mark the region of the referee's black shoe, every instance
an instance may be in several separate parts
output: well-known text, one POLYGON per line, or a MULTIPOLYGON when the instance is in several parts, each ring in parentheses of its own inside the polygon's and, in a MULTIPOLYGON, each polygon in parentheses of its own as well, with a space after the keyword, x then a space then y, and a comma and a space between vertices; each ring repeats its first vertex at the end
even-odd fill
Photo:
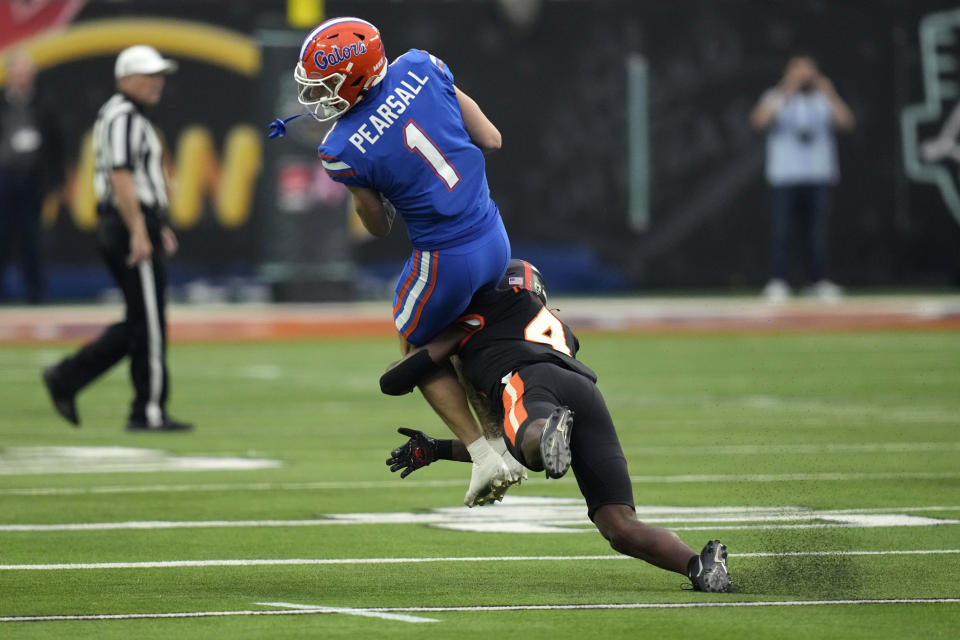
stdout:
POLYGON ((126 429, 129 432, 185 432, 194 430, 194 424, 179 421, 166 417, 163 422, 156 426, 150 426, 147 422, 132 419, 127 422, 126 429))
POLYGON ((75 401, 75 395, 62 392, 57 384, 56 377, 55 366, 51 366, 44 369, 42 373, 42 379, 57 413, 69 422, 75 427, 80 425, 80 420, 77 411, 75 401))

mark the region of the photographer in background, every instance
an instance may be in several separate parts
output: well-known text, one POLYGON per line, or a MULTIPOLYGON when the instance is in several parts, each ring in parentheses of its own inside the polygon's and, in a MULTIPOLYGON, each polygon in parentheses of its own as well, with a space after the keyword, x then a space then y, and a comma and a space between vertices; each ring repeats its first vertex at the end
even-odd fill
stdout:
POLYGON ((792 222, 796 219, 804 221, 807 232, 805 250, 810 283, 809 293, 822 300, 835 301, 841 297, 843 290, 825 276, 826 228, 830 205, 832 186, 839 180, 835 130, 849 131, 855 127, 854 115, 837 93, 831 81, 820 72, 814 59, 806 55, 796 55, 789 60, 783 77, 777 85, 764 93, 750 115, 750 123, 757 131, 767 131, 766 177, 772 189, 773 204, 772 275, 763 292, 769 302, 784 302, 791 294, 787 281, 788 241, 792 222))

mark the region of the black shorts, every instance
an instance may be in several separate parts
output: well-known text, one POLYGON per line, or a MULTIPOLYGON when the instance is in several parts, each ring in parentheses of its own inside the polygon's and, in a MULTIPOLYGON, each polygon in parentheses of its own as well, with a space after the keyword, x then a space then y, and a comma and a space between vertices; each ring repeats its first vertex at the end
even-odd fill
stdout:
MULTIPOLYGON (((613 422, 603 397, 593 381, 580 374, 551 363, 539 363, 523 367, 514 374, 512 387, 521 393, 515 400, 504 395, 505 433, 521 433, 533 421, 548 417, 557 406, 566 406, 574 412, 574 418, 571 442, 572 468, 582 494, 586 500, 591 521, 598 507, 608 504, 623 504, 634 508, 633 493, 626 462, 613 422)), ((508 447, 516 455, 517 445, 505 434, 508 447)))

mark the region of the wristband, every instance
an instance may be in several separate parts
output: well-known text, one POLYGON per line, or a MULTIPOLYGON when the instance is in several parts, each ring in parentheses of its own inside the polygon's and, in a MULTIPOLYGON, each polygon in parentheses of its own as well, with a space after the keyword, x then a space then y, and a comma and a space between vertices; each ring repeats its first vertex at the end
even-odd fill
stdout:
POLYGON ((451 460, 453 459, 452 450, 453 440, 445 439, 447 440, 436 440, 436 451, 437 459, 451 460))

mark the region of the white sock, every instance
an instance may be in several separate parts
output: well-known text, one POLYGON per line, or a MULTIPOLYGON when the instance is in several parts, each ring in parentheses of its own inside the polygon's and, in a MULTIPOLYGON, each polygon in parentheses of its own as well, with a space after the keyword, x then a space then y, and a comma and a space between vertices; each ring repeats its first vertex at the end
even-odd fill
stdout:
POLYGON ((487 439, 487 441, 493 450, 499 455, 504 455, 507 451, 507 447, 502 437, 497 437, 499 438, 487 439))
POLYGON ((471 458, 474 463, 479 463, 491 455, 499 457, 499 454, 493 449, 488 441, 485 438, 481 437, 466 447, 471 458))

